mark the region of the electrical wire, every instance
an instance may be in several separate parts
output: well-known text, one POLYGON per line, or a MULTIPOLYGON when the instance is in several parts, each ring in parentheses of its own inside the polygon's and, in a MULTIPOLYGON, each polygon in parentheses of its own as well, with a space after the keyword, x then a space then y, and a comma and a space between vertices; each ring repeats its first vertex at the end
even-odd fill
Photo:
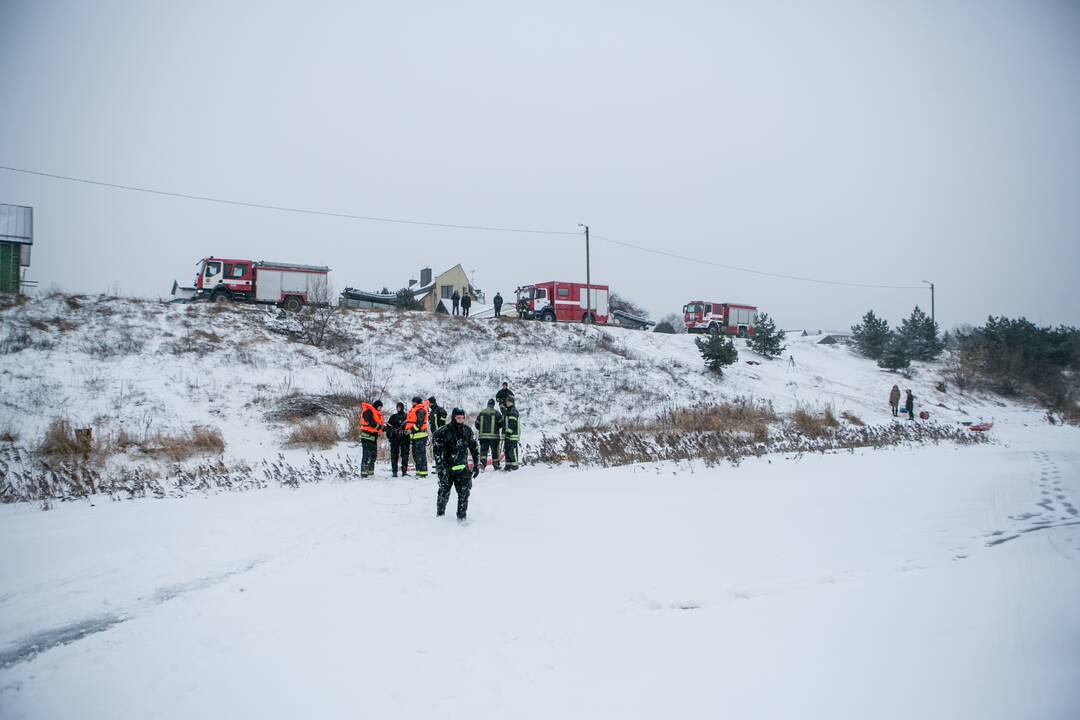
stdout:
POLYGON ((852 287, 884 289, 924 289, 924 286, 906 285, 891 285, 837 281, 821 279, 763 271, 718 263, 711 261, 647 247, 598 235, 592 233, 591 237, 599 240, 634 249, 680 260, 730 270, 770 277, 829 285, 852 287))
MULTIPOLYGON (((188 199, 227 205, 319 216, 419 226, 483 231, 580 237, 580 231, 562 231, 495 226, 447 223, 361 215, 227 199, 161 190, 152 188, 108 182, 0 165, 1 170, 91 185, 177 198, 188 199)), ((881 289, 925 289, 920 285, 893 285, 836 281, 764 271, 724 264, 648 247, 593 234, 592 238, 629 248, 666 257, 713 267, 774 278, 838 286, 881 289)))
POLYGON ((568 236, 580 236, 580 231, 561 231, 508 227, 445 223, 372 216, 292 207, 219 198, 94 180, 1 165, 0 169, 26 174, 92 185, 171 197, 202 201, 228 205, 295 213, 366 221, 469 230, 568 236))

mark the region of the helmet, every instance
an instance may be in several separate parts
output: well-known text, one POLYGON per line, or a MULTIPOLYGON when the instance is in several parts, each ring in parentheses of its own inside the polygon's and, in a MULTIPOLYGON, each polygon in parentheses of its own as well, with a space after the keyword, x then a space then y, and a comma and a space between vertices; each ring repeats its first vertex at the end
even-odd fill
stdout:
POLYGON ((487 402, 487 406, 492 409, 495 405, 495 401, 494 399, 490 399, 487 402))
POLYGON ((419 396, 415 396, 412 398, 412 402, 415 406, 415 404, 419 404, 423 402, 421 397, 419 396))
POLYGON ((456 407, 452 410, 451 417, 452 418, 459 416, 465 416, 465 412, 461 407, 456 407))

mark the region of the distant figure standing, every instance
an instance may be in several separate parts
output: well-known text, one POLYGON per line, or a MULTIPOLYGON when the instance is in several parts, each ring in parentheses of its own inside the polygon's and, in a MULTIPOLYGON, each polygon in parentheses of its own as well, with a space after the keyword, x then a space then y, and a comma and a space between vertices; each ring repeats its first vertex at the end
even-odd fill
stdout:
POLYGON ((495 317, 501 317, 501 310, 503 303, 503 299, 500 293, 497 292, 493 300, 493 302, 495 317))
POLYGON ((390 459, 393 478, 397 477, 399 466, 402 477, 407 476, 410 441, 405 431, 406 413, 404 404, 399 401, 396 405, 397 411, 388 417, 385 433, 390 443, 390 459))
POLYGON ((452 315, 459 315, 459 308, 461 296, 457 290, 454 291, 451 297, 452 303, 452 315))
POLYGON ((467 291, 461 298, 460 302, 462 311, 462 315, 467 318, 469 316, 472 300, 471 296, 467 291))
POLYGON ((509 389, 508 382, 503 382, 502 387, 496 394, 495 398, 501 410, 505 410, 506 406, 506 401, 508 398, 513 399, 514 395, 513 391, 509 389))
POLYGON ((905 406, 905 410, 909 416, 909 420, 914 420, 914 397, 910 388, 906 390, 905 406))
POLYGON ((898 408, 901 397, 901 393, 897 385, 894 385, 891 390, 889 396, 889 403, 891 407, 893 417, 898 417, 898 408))
POLYGON ((524 297, 518 300, 516 307, 519 319, 526 319, 528 312, 528 304, 524 297))

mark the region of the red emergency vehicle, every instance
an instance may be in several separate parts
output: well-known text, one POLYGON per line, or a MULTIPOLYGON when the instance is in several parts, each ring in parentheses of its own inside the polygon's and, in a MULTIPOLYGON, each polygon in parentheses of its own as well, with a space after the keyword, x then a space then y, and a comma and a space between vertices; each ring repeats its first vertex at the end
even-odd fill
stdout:
POLYGON ((208 299, 214 301, 244 301, 279 305, 289 310, 298 310, 306 304, 328 302, 328 267, 252 260, 210 257, 199 260, 194 286, 181 288, 174 280, 173 295, 181 299, 208 299))
POLYGON ((742 337, 753 336, 757 316, 757 306, 729 303, 717 303, 702 301, 691 301, 684 306, 683 311, 684 325, 689 333, 727 334, 742 337))
POLYGON ((517 288, 516 295, 519 309, 524 304, 525 318, 551 322, 591 322, 597 324, 607 324, 609 320, 609 309, 608 302, 609 286, 603 285, 556 281, 552 281, 528 285, 517 288))

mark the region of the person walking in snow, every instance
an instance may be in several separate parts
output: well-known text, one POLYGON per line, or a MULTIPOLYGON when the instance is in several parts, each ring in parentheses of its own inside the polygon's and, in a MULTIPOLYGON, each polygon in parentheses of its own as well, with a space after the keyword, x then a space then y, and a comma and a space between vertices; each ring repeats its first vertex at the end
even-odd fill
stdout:
POLYGON ((471 294, 467 291, 461 298, 461 304, 462 314, 465 318, 469 317, 470 310, 472 302, 471 294))
POLYGON ((503 412, 503 449, 505 460, 504 471, 518 470, 519 466, 518 444, 520 439, 520 419, 512 393, 506 400, 503 412))
POLYGON ((501 310, 503 303, 503 298, 498 291, 493 299, 493 304, 495 317, 501 317, 501 310))
POLYGON ((391 415, 387 420, 385 433, 389 442, 392 476, 397 478, 399 467, 402 476, 407 476, 409 452, 409 440, 405 430, 406 414, 404 404, 399 401, 396 405, 397 411, 391 415))
POLYGON ((377 439, 384 426, 383 420, 380 410, 383 405, 380 399, 372 403, 362 402, 360 416, 360 436, 362 452, 360 478, 365 478, 373 475, 377 449, 377 439))
POLYGON ((502 431, 503 419, 501 414, 495 407, 495 399, 488 399, 487 408, 479 413, 475 422, 479 440, 481 469, 486 469, 489 451, 492 459, 492 466, 495 471, 500 470, 500 459, 499 448, 502 431))
POLYGON ((889 403, 891 407, 893 417, 898 417, 898 408, 901 397, 901 393, 897 385, 894 385, 891 390, 889 396, 889 403))
POLYGON ((477 443, 472 430, 465 422, 465 411, 460 408, 454 408, 451 414, 451 422, 435 433, 433 440, 433 456, 439 480, 438 486, 436 516, 444 516, 452 486, 457 492, 457 518, 459 522, 465 522, 472 483, 480 471, 477 443), (470 454, 473 466, 471 472, 467 464, 470 454))
POLYGON ((457 290, 454 290, 451 297, 452 305, 452 315, 459 315, 459 307, 461 296, 457 290))
POLYGON ((429 428, 428 411, 422 399, 417 396, 412 399, 413 406, 406 415, 405 429, 411 445, 411 452, 417 477, 424 477, 428 476, 427 453, 427 441, 429 428))
POLYGON ((508 388, 508 382, 503 382, 502 387, 496 394, 495 399, 501 409, 505 410, 507 398, 514 398, 514 392, 508 388))
POLYGON ((906 390, 905 406, 905 410, 909 416, 909 420, 914 420, 914 397, 910 388, 906 390))

